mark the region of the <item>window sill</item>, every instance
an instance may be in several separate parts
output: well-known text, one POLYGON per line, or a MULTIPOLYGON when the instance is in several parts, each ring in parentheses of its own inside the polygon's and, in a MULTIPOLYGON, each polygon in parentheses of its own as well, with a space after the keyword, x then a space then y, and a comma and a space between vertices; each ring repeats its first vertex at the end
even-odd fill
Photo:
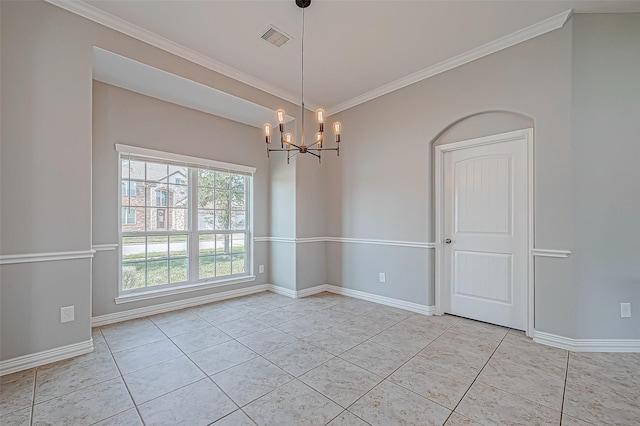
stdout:
POLYGON ((251 282, 255 281, 256 277, 252 275, 212 282, 204 282, 169 288, 165 288, 132 293, 121 295, 115 298, 115 303, 120 304, 133 302, 189 292, 196 291, 242 283, 251 282))

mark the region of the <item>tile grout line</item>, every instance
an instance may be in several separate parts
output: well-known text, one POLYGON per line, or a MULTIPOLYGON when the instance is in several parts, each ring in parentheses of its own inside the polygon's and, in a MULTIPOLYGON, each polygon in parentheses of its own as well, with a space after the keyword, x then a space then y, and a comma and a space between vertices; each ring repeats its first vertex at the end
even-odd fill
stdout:
MULTIPOLYGON (((216 422, 238 410, 243 412, 251 421, 257 424, 255 421, 243 408, 255 401, 296 380, 301 381, 296 377, 289 373, 277 365, 268 360, 261 354, 255 351, 242 343, 238 339, 252 333, 237 337, 237 338, 230 335, 221 330, 213 324, 212 324, 203 317, 194 312, 191 312, 195 315, 207 322, 213 327, 230 337, 229 341, 233 341, 242 346, 255 353, 257 356, 251 359, 219 371, 209 376, 197 363, 192 360, 186 352, 185 352, 177 345, 173 341, 156 323, 151 320, 170 341, 204 374, 206 379, 208 379, 234 404, 238 407, 238 409, 218 419, 214 420, 211 424, 216 422), (259 357, 279 369, 286 374, 293 378, 286 383, 273 389, 265 394, 258 397, 241 406, 234 401, 213 379, 211 376, 227 371, 238 366, 254 360, 259 357)), ((167 394, 183 388, 192 384, 192 383, 173 390, 152 400, 156 399, 167 394)), ((262 314, 260 313, 246 315, 244 318, 251 317, 262 314)), ((280 309, 283 307, 278 307, 273 309, 261 313, 270 312, 274 310, 280 309)), ((294 336, 293 335, 296 340, 302 340, 294 336)), ((289 334, 281 330, 284 334, 289 334)), ((228 322, 236 321, 234 319, 228 322)), ((283 306, 289 306, 288 304, 283 306)), ((197 329, 192 331, 198 331, 197 329)), ((303 381, 302 383, 306 385, 303 381)), ((232 307, 230 308, 237 309, 232 307)), ((271 326, 269 327, 276 328, 271 326)))
POLYGON ((567 351, 567 356, 566 367, 564 383, 562 400, 560 412, 560 425, 562 425, 562 421, 564 416, 564 404, 565 400, 567 383, 568 377, 569 363, 571 355, 571 351, 567 351))
MULTIPOLYGON (((90 385, 83 386, 79 388, 58 395, 35 403, 36 390, 37 386, 35 381, 34 385, 33 406, 49 402, 55 399, 67 396, 71 394, 109 381, 118 378, 116 377, 113 377, 96 382, 90 385)), ((53 364, 67 361, 87 355, 91 353, 95 353, 95 349, 94 351, 89 353, 61 360, 35 367, 36 371, 34 381, 37 380, 37 373, 39 368, 42 367, 53 364)), ((117 369, 117 364, 107 343, 107 347, 109 348, 109 356, 114 363, 117 369)), ((119 376, 122 377, 122 376, 119 370, 118 371, 119 376)), ((33 415, 34 408, 32 412, 33 415)), ((105 343, 106 345, 106 338, 105 343)))
MULTIPOLYGON (((454 325, 460 320, 458 320, 443 330, 437 337, 427 344, 417 353, 409 358, 408 360, 403 363, 391 373, 386 376, 384 376, 381 381, 380 381, 370 389, 348 406, 345 410, 357 417, 361 419, 360 417, 348 410, 350 406, 351 407, 354 405, 373 390, 375 388, 390 377, 393 373, 401 368, 419 354, 419 352, 425 348, 438 338, 454 325)), ((351 362, 340 357, 341 355, 358 346, 365 342, 369 341, 380 334, 399 324, 407 319, 413 315, 411 314, 405 318, 386 328, 380 332, 366 339, 362 342, 347 350, 342 352, 340 355, 336 355, 333 359, 338 358, 353 365, 371 373, 379 377, 382 377, 376 373, 370 371, 351 362)), ((394 384, 422 398, 426 399, 431 402, 443 407, 443 408, 448 409, 440 404, 432 400, 421 395, 414 391, 396 383, 392 382, 394 384)), ((320 393, 324 396, 330 399, 330 398, 318 391, 320 393)), ((390 348, 384 345, 379 345, 388 348, 390 348)), ((359 316, 366 314, 366 312, 364 313, 359 316)), ((366 420, 365 423, 369 423, 366 420)), ((394 349, 393 347, 389 349, 394 349)), ((313 387, 311 388, 316 390, 313 387)), ((376 302, 371 302, 374 303, 376 302)), ((380 305, 383 306, 385 305, 380 305)), ((375 343, 377 342, 372 342, 375 343)), ((325 363, 321 364, 322 365, 325 363)))
MULTIPOLYGON (((349 318, 334 324, 328 325, 326 321, 319 321, 311 317, 317 314, 331 309, 344 304, 351 299, 346 297, 334 303, 329 302, 328 306, 322 302, 319 309, 315 309, 303 315, 300 315, 293 311, 287 311, 300 316, 296 319, 307 318, 311 321, 319 323, 327 327, 310 335, 301 338, 280 329, 277 326, 288 321, 279 321, 275 325, 269 322, 266 329, 253 330, 249 333, 238 337, 234 337, 228 334, 199 314, 188 308, 184 310, 201 319, 211 327, 229 337, 228 342, 233 342, 242 346, 257 355, 251 359, 209 375, 194 361, 190 357, 184 350, 173 341, 174 338, 190 333, 206 330, 208 327, 186 331, 170 338, 165 331, 152 319, 148 316, 143 318, 147 320, 164 335, 168 342, 179 349, 180 353, 200 370, 205 376, 201 379, 169 391, 150 400, 143 403, 144 404, 177 391, 205 379, 209 379, 237 408, 228 414, 213 421, 214 423, 229 416, 237 411, 241 412, 254 422, 253 418, 246 413, 243 408, 259 399, 264 397, 287 385, 297 381, 318 393, 341 408, 343 410, 326 424, 330 423, 345 412, 349 412, 350 414, 367 423, 366 421, 348 410, 355 404, 386 380, 395 385, 431 402, 448 409, 449 408, 389 379, 392 375, 413 360, 416 360, 418 356, 425 359, 428 364, 431 364, 430 360, 422 356, 421 352, 434 343, 454 326, 460 323, 461 318, 447 326, 436 337, 432 339, 425 345, 389 373, 385 375, 381 375, 344 358, 344 354, 365 343, 375 344, 385 348, 398 351, 395 347, 388 346, 384 344, 377 343, 373 339, 417 315, 417 314, 406 311, 408 315, 399 321, 395 319, 384 316, 379 317, 394 322, 372 335, 336 355, 304 339, 316 334, 325 333, 331 330, 342 331, 341 326, 352 319, 365 317, 377 308, 385 308, 385 306, 374 302, 368 302, 375 305, 373 308, 361 313, 354 315, 350 315, 349 318), (309 372, 331 361, 335 361, 337 358, 342 361, 368 372, 381 379, 370 389, 345 408, 323 393, 319 391, 312 386, 302 381, 300 378, 309 372), (259 357, 292 378, 285 383, 241 406, 234 401, 213 379, 212 376, 223 372, 241 365, 258 359, 259 357), (303 343, 317 348, 328 353, 332 357, 298 376, 293 375, 278 365, 265 358, 268 354, 294 343, 303 343), (262 354, 250 348, 239 340, 248 335, 270 329, 276 330, 292 337, 296 341, 277 347, 262 354)), ((296 302, 278 306, 271 305, 265 311, 259 312, 247 313, 240 308, 250 304, 246 309, 257 309, 260 305, 260 300, 257 298, 243 303, 235 303, 234 306, 225 306, 245 315, 241 318, 236 319, 227 322, 239 321, 247 318, 254 318, 258 316, 279 310, 284 310, 288 307, 294 306, 296 302)), ((488 364, 493 358, 500 347, 503 344, 511 329, 507 327, 507 332, 500 340, 496 347, 491 353, 489 357, 479 370, 475 377, 453 409, 445 421, 448 421, 464 399, 474 384, 478 381, 479 377, 488 364)), ((101 327, 97 327, 109 351, 109 354, 117 369, 119 377, 123 382, 138 414, 141 421, 145 424, 139 409, 124 378, 123 373, 115 359, 114 353, 107 340, 101 327)), ((560 411, 560 422, 562 422, 564 405, 566 394, 568 371, 570 360, 570 351, 567 355, 565 376, 561 408, 560 411)), ((34 379, 30 423, 33 424, 34 420, 35 402, 38 374, 38 368, 36 368, 34 374, 34 379)), ((170 361, 177 358, 173 358, 127 373, 129 374, 170 361)), ((147 343, 118 351, 119 352, 136 348, 156 342, 149 342, 147 343)), ((100 421, 115 417, 129 410, 128 409, 110 416, 100 421)), ((361 336, 354 340, 360 340, 363 335, 356 332, 355 335, 361 336)), ((215 302, 207 305, 225 304, 223 302, 215 302)), ((91 386, 106 382, 114 378, 102 381, 91 386)), ((85 389, 90 386, 87 386, 77 390, 85 389)), ((520 397, 526 400, 531 401, 527 398, 520 397)))
MULTIPOLYGON (((506 390, 491 384, 481 383, 482 385, 487 386, 508 394, 515 397, 540 406, 556 412, 561 410, 554 408, 524 396, 519 395, 510 390, 506 390)), ((530 368, 528 367, 524 367, 510 360, 502 360, 499 362, 504 362, 508 364, 514 365, 521 368, 530 368)), ((563 380, 554 376, 544 373, 535 373, 557 380, 563 380)), ((502 344, 502 340, 497 349, 493 351, 493 352, 489 359, 485 365, 490 361, 497 350, 502 344)), ((484 368, 484 365, 483 368, 478 374, 478 378, 484 368)), ((510 330, 520 331, 518 330, 509 328, 510 330)), ((506 342, 507 346, 510 343, 506 342)), ((564 400, 564 393, 563 395, 563 402, 564 400)), ((566 372, 565 375, 566 378, 566 372)), ((566 381, 565 384, 566 387, 566 381)))
MULTIPOLYGON (((111 356, 120 376, 120 378, 125 386, 126 389, 137 413, 139 418, 143 425, 145 425, 145 422, 132 395, 128 385, 117 362, 116 361, 110 346, 100 327, 98 327, 99 331, 103 338, 111 356)), ((122 413, 116 413, 114 415, 101 420, 102 421, 120 414, 122 413)), ((147 316, 143 318, 148 318, 147 316)), ((143 346, 142 344, 138 346, 143 346)))
MULTIPOLYGON (((168 340, 182 352, 184 356, 200 370, 205 376, 205 377, 201 379, 183 386, 181 386, 166 393, 158 396, 148 401, 145 401, 143 404, 157 399, 168 394, 184 388, 200 381, 207 379, 211 381, 232 403, 236 405, 237 409, 230 413, 220 418, 213 421, 212 424, 229 415, 236 411, 241 410, 244 414, 248 415, 221 387, 212 379, 210 375, 209 375, 194 361, 190 357, 184 350, 177 345, 175 343, 164 331, 164 330, 149 317, 144 317, 151 321, 165 336, 168 340)), ((240 342, 235 338, 229 335, 211 323, 203 317, 194 312, 192 312, 188 309, 192 314, 197 316, 206 322, 210 324, 210 326, 218 330, 230 338, 228 341, 220 343, 221 344, 233 341, 245 347, 255 353, 259 356, 261 355, 247 347, 240 342)), ((204 329, 192 330, 172 337, 177 337, 195 331, 199 331, 204 329)), ((226 371, 236 366, 245 363, 243 362, 234 366, 227 368, 215 373, 216 374, 221 372, 226 371)), ((158 365, 164 362, 171 361, 169 360, 157 363, 145 368, 154 367, 152 366, 158 365)), ((258 357, 255 357, 250 360, 244 362, 249 362, 250 361, 258 357)), ((134 404, 138 409, 138 406, 134 400, 134 404)), ((144 369, 140 369, 135 371, 140 371, 144 369)), ((247 315, 246 317, 253 316, 251 315, 247 315)), ((205 348, 201 350, 208 349, 209 348, 205 348)), ((140 416, 141 420, 142 418, 141 414, 140 416)), ((205 304, 201 306, 206 306, 205 304)), ((143 345, 139 345, 138 347, 143 345)), ((125 383, 126 386, 126 380, 125 383)))
MULTIPOLYGON (((205 371, 184 352, 184 350, 174 343, 174 341, 166 334, 164 330, 155 323, 152 319, 147 317, 165 336, 172 344, 178 348, 189 361, 205 375, 205 377, 201 379, 191 383, 181 386, 166 393, 158 396, 157 397, 143 403, 143 404, 152 401, 176 391, 184 388, 200 381, 207 379, 212 383, 239 409, 241 409, 239 405, 222 389, 218 385, 205 371)), ((208 321, 195 313, 190 311, 193 314, 197 316, 202 319, 213 327, 219 330, 219 329, 208 321)), ((134 402, 135 406, 137 410, 139 405, 134 402)), ((221 419, 216 419, 211 423, 214 423, 221 419)), ((229 336, 235 341, 237 340, 231 336, 229 336)), ((141 420, 143 418, 139 412, 141 420)), ((158 363, 153 365, 154 366, 162 363, 158 363)), ((197 329, 192 331, 198 331, 197 329)), ((225 334, 222 330, 219 331, 223 332, 225 334)), ((236 411, 238 410, 234 410, 234 412, 236 411)), ((178 336, 173 336, 176 337, 178 336)), ((178 358, 173 358, 176 359, 178 358)), ((140 371, 142 370, 137 370, 140 371)), ((124 382, 124 377, 123 380, 124 382)), ((126 380, 125 383, 126 385, 126 380)), ((133 396, 132 399, 133 401, 133 396)), ((144 424, 144 420, 143 421, 144 424)))
MULTIPOLYGON (((285 370, 276 364, 267 359, 263 354, 258 354, 258 356, 264 359, 268 362, 281 370, 285 373, 294 378, 293 379, 282 385, 275 388, 263 395, 243 405, 240 409, 253 421, 253 418, 247 413, 242 409, 257 400, 272 393, 286 385, 294 381, 298 381, 303 385, 308 387, 318 393, 332 402, 342 409, 342 410, 337 416, 330 420, 327 424, 344 412, 347 409, 343 407, 340 404, 321 392, 316 389, 310 385, 300 380, 300 377, 318 367, 325 364, 327 362, 339 357, 327 351, 324 351, 332 355, 332 358, 311 369, 308 371, 301 374, 297 377, 290 373, 285 370)), ((296 339, 296 342, 289 343, 291 344, 295 343, 299 341, 306 343, 312 346, 318 347, 304 340, 304 339, 288 333, 286 331, 278 329, 275 325, 270 325, 270 327, 274 328, 296 339)), ((340 303, 340 302, 330 306, 316 310, 306 315, 301 315, 300 318, 304 318, 317 312, 328 309, 340 303)), ((323 332, 334 326, 329 326, 328 328, 320 331, 317 333, 323 332)), ((243 344, 235 338, 234 338, 239 344, 243 344)), ((269 353, 279 349, 278 347, 272 351, 266 353, 269 353)), ((243 335, 238 338, 244 337, 243 335)), ((312 320, 310 320, 316 322, 318 321, 312 320)), ((317 349, 325 350, 321 348, 317 349)), ((283 347, 288 345, 284 345, 283 347)), ((223 370, 225 371, 229 369, 223 370)))
MULTIPOLYGON (((461 403, 471 388, 475 383, 486 366, 490 361, 493 357, 500 346, 508 334, 511 329, 512 328, 508 328, 507 331, 489 357, 477 374, 472 382, 462 396, 450 414, 445 421, 445 424, 461 403)), ((482 424, 481 422, 477 420, 472 418, 472 420, 482 424)))
POLYGON ((33 425, 33 420, 35 408, 35 398, 37 381, 38 367, 35 367, 34 372, 34 377, 33 392, 32 397, 31 412, 29 422, 30 425, 33 425))
MULTIPOLYGON (((297 381, 313 390, 329 400, 330 401, 337 405, 338 407, 342 408, 342 410, 337 416, 330 420, 327 424, 331 422, 332 421, 345 411, 349 411, 337 402, 330 398, 330 397, 319 391, 310 385, 302 381, 299 377, 320 366, 320 365, 324 365, 325 363, 335 359, 339 357, 340 356, 334 355, 334 354, 327 351, 324 351, 328 353, 333 356, 332 357, 331 359, 326 361, 304 373, 297 377, 283 369, 279 366, 273 363, 267 359, 261 354, 258 353, 258 356, 264 359, 271 364, 280 369, 284 372, 294 378, 281 386, 277 387, 274 389, 259 397, 240 407, 240 410, 244 413, 253 421, 255 420, 247 413, 243 410, 243 407, 245 407, 257 400, 274 392, 284 386, 294 381, 297 381)), ((294 338, 298 341, 304 342, 312 346, 317 347, 309 342, 305 341, 304 338, 300 338, 294 335, 292 335, 283 330, 278 329, 275 325, 271 325, 271 327, 284 333, 294 338)), ((314 311, 306 315, 300 316, 300 318, 305 318, 308 316, 312 315, 317 312, 329 309, 343 302, 340 302, 333 305, 323 308, 314 311)), ((318 332, 319 333, 323 332, 335 326, 341 324, 339 323, 338 323, 318 332)), ((244 346, 242 343, 235 338, 231 338, 236 341, 238 343, 244 346)), ((236 367, 234 366, 227 369, 220 371, 226 371, 230 369, 236 367)), ((383 332, 394 325, 396 324, 393 324, 386 329, 380 332, 383 332)), ((366 312, 359 315, 355 315, 354 317, 357 317, 365 314, 366 312)), ((377 385, 382 382, 381 381, 376 384, 377 387, 377 385)), ((354 414, 354 416, 360 418, 360 417, 354 414)), ((260 314, 255 314, 251 316, 259 315, 260 314)), ((319 348, 320 350, 324 350, 325 349, 319 348)), ((310 320, 316 322, 318 321, 312 320, 310 320)), ((273 350, 277 350, 279 348, 277 348, 273 350)), ((357 367, 362 368, 362 367, 357 366, 357 367)), ((275 309, 279 309, 281 308, 277 308, 275 309)), ((269 312, 271 311, 267 311, 265 312, 269 312)), ((239 337, 243 337, 245 336, 241 336, 239 337)), ((291 343, 295 343, 297 342, 293 342, 291 343)), ((343 360, 347 362, 349 361, 343 360)), ((374 307, 372 310, 375 309, 374 307)), ((251 351, 251 348, 247 348, 250 349, 251 351)), ((349 412, 352 414, 354 413, 349 412)), ((248 333, 251 334, 253 333, 248 333)), ((317 333, 312 333, 315 334, 317 333)), ((308 337, 310 336, 305 336, 308 337)), ((283 345, 286 346, 288 345, 283 345)), ((367 371, 369 370, 364 370, 367 371)))

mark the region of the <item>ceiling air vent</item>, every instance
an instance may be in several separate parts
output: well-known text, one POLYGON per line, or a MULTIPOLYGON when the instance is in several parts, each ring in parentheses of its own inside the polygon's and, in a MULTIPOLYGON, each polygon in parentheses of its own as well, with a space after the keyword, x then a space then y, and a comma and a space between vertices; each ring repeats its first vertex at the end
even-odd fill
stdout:
POLYGON ((292 38, 286 35, 275 27, 271 25, 263 34, 261 37, 264 40, 277 47, 280 47, 292 38))

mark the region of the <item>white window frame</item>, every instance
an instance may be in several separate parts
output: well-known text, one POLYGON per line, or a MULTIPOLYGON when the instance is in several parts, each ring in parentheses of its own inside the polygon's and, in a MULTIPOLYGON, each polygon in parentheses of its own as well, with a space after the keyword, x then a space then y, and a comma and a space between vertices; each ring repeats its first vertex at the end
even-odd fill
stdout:
MULTIPOLYGON (((131 290, 122 290, 122 244, 123 232, 120 218, 118 229, 119 244, 118 269, 118 296, 115 300, 116 304, 129 302, 214 287, 231 285, 255 280, 253 260, 253 174, 257 171, 254 167, 223 162, 119 144, 115 144, 115 148, 118 153, 118 180, 122 183, 122 158, 128 156, 151 162, 166 162, 176 165, 188 167, 189 203, 189 225, 187 231, 175 231, 176 234, 188 234, 188 269, 190 281, 160 285, 131 290), (245 230, 233 231, 213 231, 199 230, 197 222, 198 209, 197 198, 197 169, 206 169, 245 175, 249 177, 247 181, 245 214, 250 218, 245 223, 245 230), (221 278, 205 279, 198 279, 199 248, 199 235, 209 233, 219 233, 245 233, 245 272, 241 274, 229 275, 221 278)), ((136 233, 140 236, 153 236, 153 230, 136 233)), ((122 195, 118 195, 118 211, 122 212, 122 195)))

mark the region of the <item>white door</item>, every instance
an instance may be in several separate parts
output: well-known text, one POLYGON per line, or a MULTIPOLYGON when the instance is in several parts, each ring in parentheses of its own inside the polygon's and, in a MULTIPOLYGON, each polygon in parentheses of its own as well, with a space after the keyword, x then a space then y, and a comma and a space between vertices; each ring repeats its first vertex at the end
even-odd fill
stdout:
POLYGON ((443 194, 442 295, 443 312, 522 330, 527 330, 528 306, 528 157, 530 132, 523 131, 489 137, 457 144, 460 148, 443 152, 443 194))

